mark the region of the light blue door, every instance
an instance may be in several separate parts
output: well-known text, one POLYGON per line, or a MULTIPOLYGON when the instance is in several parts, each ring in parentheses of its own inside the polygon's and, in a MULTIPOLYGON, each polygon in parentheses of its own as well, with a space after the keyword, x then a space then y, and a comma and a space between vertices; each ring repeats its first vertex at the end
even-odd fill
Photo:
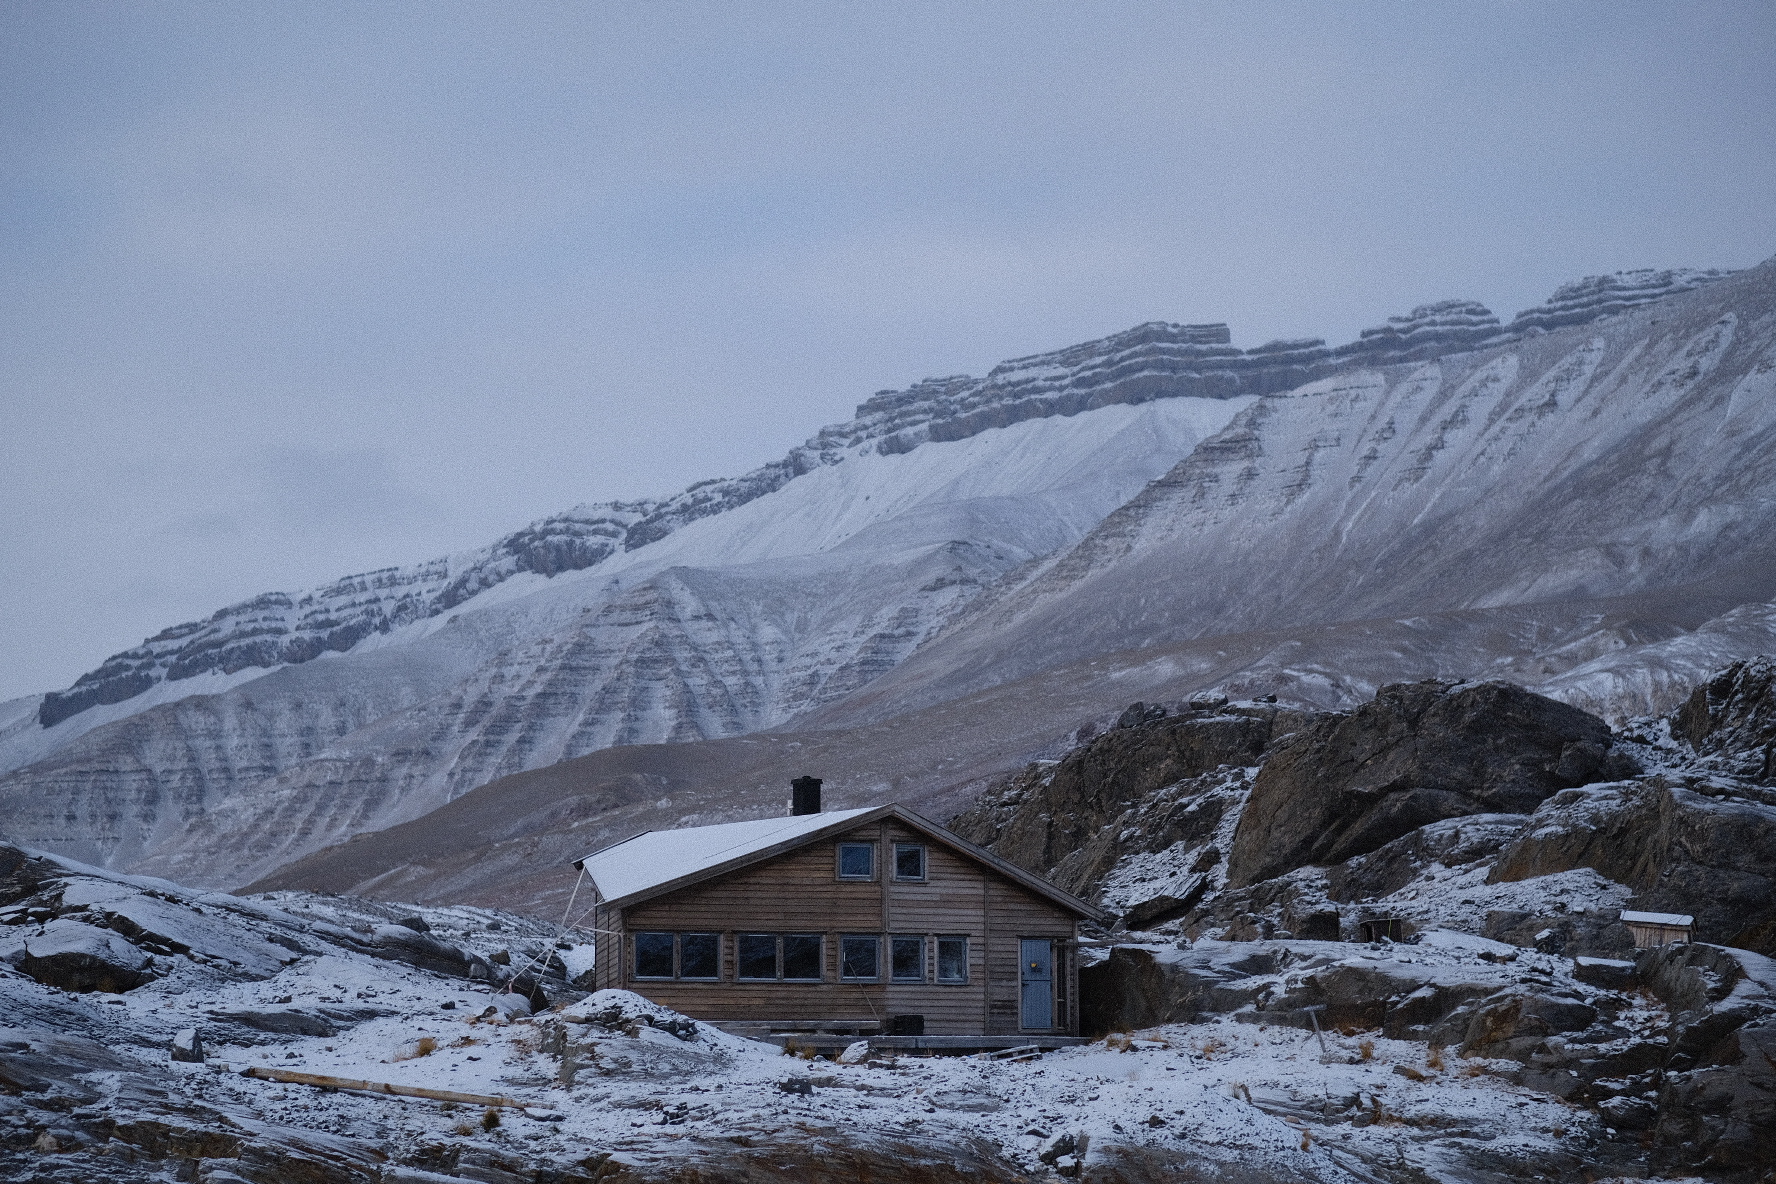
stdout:
POLYGON ((1025 1029, 1051 1029, 1054 1025, 1053 944, 1047 939, 1022 939, 1021 943, 1020 998, 1021 1027, 1025 1029))

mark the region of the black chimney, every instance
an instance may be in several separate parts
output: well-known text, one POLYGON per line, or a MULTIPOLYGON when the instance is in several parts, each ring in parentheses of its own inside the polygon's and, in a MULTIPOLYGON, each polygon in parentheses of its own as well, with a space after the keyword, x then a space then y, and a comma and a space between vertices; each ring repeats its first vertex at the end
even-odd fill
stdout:
POLYGON ((821 793, 822 779, 809 776, 802 776, 791 781, 792 795, 791 816, 809 815, 821 813, 821 793))

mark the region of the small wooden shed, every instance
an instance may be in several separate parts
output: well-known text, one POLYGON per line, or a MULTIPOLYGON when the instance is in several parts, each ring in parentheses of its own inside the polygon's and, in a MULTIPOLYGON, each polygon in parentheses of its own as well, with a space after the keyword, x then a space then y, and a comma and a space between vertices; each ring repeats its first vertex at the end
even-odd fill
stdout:
POLYGON ((596 892, 597 988, 625 988, 685 1014, 738 1030, 944 1036, 1077 1035, 1079 1022, 1077 930, 1080 919, 1109 923, 1109 915, 898 805, 643 833, 578 861, 596 892))
POLYGON ((1665 945, 1692 941, 1694 916, 1688 915, 1630 911, 1625 910, 1620 913, 1620 919, 1628 928, 1633 936, 1636 949, 1656 948, 1665 945))

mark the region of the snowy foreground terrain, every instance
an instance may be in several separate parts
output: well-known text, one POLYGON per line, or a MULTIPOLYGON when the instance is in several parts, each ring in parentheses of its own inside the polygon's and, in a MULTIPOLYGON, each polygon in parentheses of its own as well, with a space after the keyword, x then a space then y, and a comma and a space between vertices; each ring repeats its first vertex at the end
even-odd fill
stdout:
POLYGON ((787 1180, 842 1181, 1080 1180, 1499 1184, 1529 1180, 1686 1179, 1752 1184, 1776 1165, 1776 767, 1776 662, 1761 659, 1722 670, 1673 715, 1614 733, 1597 717, 1504 683, 1393 685, 1353 712, 1315 714, 1211 698, 1178 715, 1135 704, 1112 729, 1010 780, 953 822, 966 835, 1121 914, 1116 928, 1085 941, 1080 1004, 1091 1045, 984 1057, 904 1055, 838 1039, 822 1054, 742 1039, 620 991, 584 992, 595 937, 570 910, 556 923, 476 907, 427 907, 289 890, 249 897, 200 891, 0 845, 0 1178, 21 1182, 193 1180, 210 1184, 787 1180), (1636 952, 1620 910, 1691 911, 1698 941, 1636 952))
MULTIPOLYGON (((553 970, 579 964, 579 949, 556 950, 545 925, 479 910, 404 910, 430 925, 429 938, 385 920, 403 909, 291 894, 272 902, 220 897, 35 856, 28 873, 60 917, 43 923, 10 909, 4 945, 92 965, 136 962, 156 979, 126 991, 64 992, 13 972, 1 978, 0 1170, 8 1180, 355 1181, 847 1178, 934 1180, 1047 1178, 1367 1181, 1575 1178, 1582 1164, 1639 1172, 1645 1152, 1607 1116, 1526 1085, 1519 1061, 1434 1052, 1423 1042, 1247 1022, 1251 1011, 1158 1027, 1021 1061, 875 1055, 857 1064, 805 1060, 679 1017, 624 991, 585 996, 555 978, 539 1015, 487 980, 447 972, 452 948, 472 974, 488 966, 476 949, 522 964, 554 953, 553 970), (245 1074, 271 1069, 481 1096, 456 1102, 285 1083, 245 1074), (181 1029, 196 1028, 204 1062, 172 1060, 181 1029), (122 917, 136 923, 132 942, 116 936, 122 917)), ((1288 969, 1239 981, 1237 989, 1285 993, 1307 976, 1352 967, 1538 985, 1610 1014, 1613 1041, 1662 1040, 1671 1016, 1655 998, 1574 982, 1571 961, 1441 929, 1412 945, 1199 942, 1191 953, 1230 965, 1257 952, 1284 953, 1288 969)))

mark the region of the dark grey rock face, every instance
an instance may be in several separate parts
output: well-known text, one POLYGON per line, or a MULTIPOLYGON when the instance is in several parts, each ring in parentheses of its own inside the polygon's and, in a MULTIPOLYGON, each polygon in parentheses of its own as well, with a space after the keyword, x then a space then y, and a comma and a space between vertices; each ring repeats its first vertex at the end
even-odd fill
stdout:
POLYGON ((1762 657, 1733 664, 1694 691, 1672 720, 1672 733, 1700 754, 1724 758, 1731 772, 1767 785, 1776 785, 1776 659, 1762 657))
POLYGON ((1668 947, 1643 953, 1639 965, 1641 976, 1673 1011, 1668 1057, 1660 1086, 1653 1137, 1656 1158, 1669 1168, 1752 1171, 1776 1165, 1776 963, 1753 953, 1698 944, 1668 947))
POLYGON ((1230 885, 1245 886, 1307 864, 1334 864, 1376 849, 1428 823, 1462 815, 1529 812, 1558 789, 1585 783, 1606 766, 1611 738, 1608 726, 1594 716, 1503 682, 1460 686, 1432 681, 1383 687, 1373 701, 1350 714, 1323 718, 1268 761, 1259 775, 1234 840, 1229 869, 1230 885))
MULTIPOLYGON (((1070 753, 1055 766, 1033 766, 950 822, 957 833, 1030 870, 1044 875, 1066 863, 1055 879, 1070 891, 1089 890, 1122 853, 1115 836, 1126 827, 1112 823, 1163 788, 1214 772, 1223 766, 1257 765, 1274 736, 1300 725, 1303 715, 1274 708, 1254 708, 1238 714, 1200 712, 1150 719, 1145 709, 1130 719, 1130 726, 1114 728, 1070 753)), ((1222 804, 1182 791, 1161 807, 1166 817, 1146 820, 1142 840, 1149 849, 1207 839, 1222 819, 1222 804)))
MULTIPOLYGON (((1697 938, 1764 953, 1776 952, 1776 795, 1760 801, 1758 787, 1731 780, 1698 776, 1657 775, 1628 782, 1596 785, 1557 794, 1532 816, 1523 832, 1498 858, 1489 873, 1489 883, 1507 883, 1587 867, 1636 891, 1635 908, 1695 915, 1697 938)), ((1605 952, 1594 948, 1572 952, 1605 952)))

